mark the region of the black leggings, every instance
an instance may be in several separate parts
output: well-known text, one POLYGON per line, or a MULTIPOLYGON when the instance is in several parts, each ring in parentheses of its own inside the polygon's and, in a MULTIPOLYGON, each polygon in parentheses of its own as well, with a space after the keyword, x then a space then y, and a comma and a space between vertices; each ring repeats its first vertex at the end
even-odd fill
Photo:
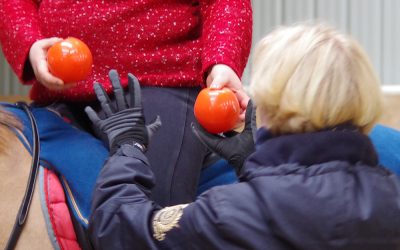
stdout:
POLYGON ((152 193, 152 198, 162 206, 192 202, 195 198, 199 176, 207 150, 196 137, 191 129, 191 123, 195 121, 193 110, 194 102, 200 89, 196 88, 166 88, 144 87, 142 91, 144 110, 147 122, 151 122, 155 118, 157 114, 161 117, 162 125, 161 129, 155 134, 150 143, 147 154, 156 178, 156 185, 152 193))

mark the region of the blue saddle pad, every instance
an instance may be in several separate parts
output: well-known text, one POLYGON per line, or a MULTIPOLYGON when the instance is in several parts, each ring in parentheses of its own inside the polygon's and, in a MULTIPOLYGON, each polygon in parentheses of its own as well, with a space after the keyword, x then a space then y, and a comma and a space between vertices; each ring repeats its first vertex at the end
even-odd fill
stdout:
MULTIPOLYGON (((40 141, 40 162, 42 166, 53 170, 60 175, 68 200, 69 204, 72 209, 75 216, 85 228, 88 224, 88 218, 90 214, 91 197, 97 177, 108 155, 108 150, 101 141, 95 138, 88 133, 78 129, 66 122, 57 114, 45 108, 38 108, 32 107, 31 110, 36 120, 38 128, 40 141)), ((24 126, 22 131, 31 146, 32 145, 32 131, 29 119, 27 115, 23 110, 12 104, 6 103, 1 103, 7 110, 15 115, 20 119, 24 126)), ((29 152, 30 146, 25 145, 29 152)))
POLYGON ((393 172, 400 176, 400 131, 381 125, 376 125, 372 130, 369 135, 371 140, 374 145, 378 155, 380 164, 389 169, 393 172))
POLYGON ((215 186, 235 183, 239 181, 233 167, 224 159, 220 159, 206 168, 202 171, 200 176, 199 183, 197 191, 197 195, 198 195, 211 188, 215 186))

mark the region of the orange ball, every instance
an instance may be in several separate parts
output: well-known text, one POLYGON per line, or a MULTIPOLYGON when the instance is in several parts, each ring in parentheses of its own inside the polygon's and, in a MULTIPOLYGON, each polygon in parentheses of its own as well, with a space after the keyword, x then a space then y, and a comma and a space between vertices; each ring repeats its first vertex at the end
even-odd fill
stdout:
POLYGON ((73 37, 69 37, 57 43, 50 47, 47 53, 47 59, 49 70, 53 75, 61 79, 66 83, 70 83, 77 82, 87 79, 91 72, 93 61, 92 55, 90 50, 88 46, 82 41, 73 37))
POLYGON ((215 89, 205 88, 200 91, 197 97, 194 106, 194 113, 196 118, 201 126, 207 131, 215 134, 225 132, 233 129, 239 120, 240 110, 240 106, 237 98, 233 92, 229 88, 215 89))

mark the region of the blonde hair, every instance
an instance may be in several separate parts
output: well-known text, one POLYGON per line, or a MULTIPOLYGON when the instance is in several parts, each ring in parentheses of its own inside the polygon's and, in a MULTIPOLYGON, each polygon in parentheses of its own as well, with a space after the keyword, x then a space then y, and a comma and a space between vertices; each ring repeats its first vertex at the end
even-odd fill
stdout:
POLYGON ((250 87, 250 92, 258 108, 262 125, 270 129, 272 133, 279 134, 309 132, 331 127, 348 122, 358 127, 365 133, 372 127, 381 114, 381 94, 380 83, 366 54, 356 40, 346 35, 340 33, 333 28, 322 24, 300 24, 292 26, 279 28, 268 35, 259 42, 255 51, 254 65, 250 87))

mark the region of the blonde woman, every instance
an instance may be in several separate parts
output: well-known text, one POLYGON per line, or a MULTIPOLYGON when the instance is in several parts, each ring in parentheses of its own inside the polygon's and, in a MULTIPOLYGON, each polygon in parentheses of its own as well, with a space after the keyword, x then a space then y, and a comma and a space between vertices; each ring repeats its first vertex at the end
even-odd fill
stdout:
MULTIPOLYGON (((218 138, 206 133, 200 128, 194 129, 200 139, 231 162, 241 173, 240 182, 211 189, 199 196, 195 202, 162 208, 149 198, 154 181, 152 171, 142 151, 146 148, 148 141, 140 102, 133 104, 127 110, 123 108, 105 120, 133 112, 138 122, 115 122, 115 128, 126 127, 118 134, 109 135, 119 146, 104 167, 98 179, 92 205, 93 211, 89 228, 94 247, 101 249, 255 249, 303 249, 312 250, 347 249, 394 250, 400 248, 400 181, 394 174, 379 166, 374 148, 369 139, 367 133, 381 113, 381 99, 379 83, 367 57, 356 41, 325 25, 298 25, 277 29, 262 40, 255 51, 254 71, 250 89, 256 105, 261 127, 257 132, 255 150, 241 167, 240 155, 246 155, 238 145, 252 144, 252 138, 250 112, 246 112, 246 124, 244 132, 228 138, 218 138)), ((130 92, 136 101, 140 96, 140 88, 138 84, 130 92)), ((251 145, 246 149, 247 153, 253 150, 251 145)), ((93 120, 99 119, 92 113, 93 120)))

